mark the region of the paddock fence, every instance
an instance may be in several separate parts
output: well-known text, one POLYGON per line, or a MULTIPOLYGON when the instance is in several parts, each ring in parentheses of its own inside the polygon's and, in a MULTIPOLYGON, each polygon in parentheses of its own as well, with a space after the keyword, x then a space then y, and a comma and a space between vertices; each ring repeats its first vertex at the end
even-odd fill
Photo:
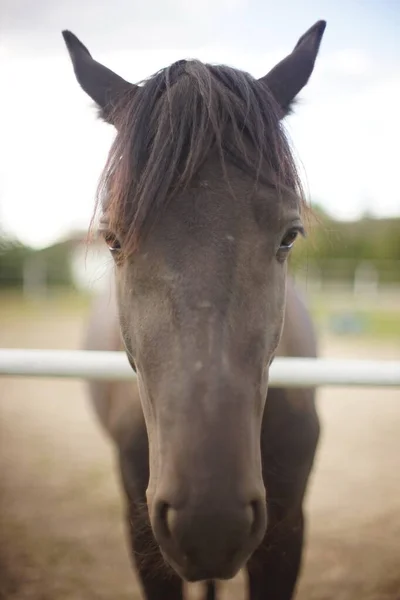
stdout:
MULTIPOLYGON (((0 352, 0 376, 58 378, 114 381, 135 379, 136 375, 132 369, 124 352, 65 350, 50 350, 2 348, 0 352)), ((269 386, 274 387, 289 387, 293 388, 306 387, 339 386, 400 387, 400 361, 392 360, 349 360, 310 358, 285 358, 277 357, 270 367, 269 386)))

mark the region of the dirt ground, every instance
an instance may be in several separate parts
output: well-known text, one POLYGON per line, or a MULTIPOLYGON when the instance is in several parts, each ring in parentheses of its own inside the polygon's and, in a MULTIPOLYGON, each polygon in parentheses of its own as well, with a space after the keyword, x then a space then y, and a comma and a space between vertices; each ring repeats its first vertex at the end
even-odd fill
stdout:
MULTIPOLYGON (((84 384, 76 381, 4 378, 0 380, 0 598, 10 600, 77 600, 140 599, 140 594, 129 561, 122 516, 122 504, 111 446, 99 428, 87 403, 84 384)), ((323 431, 317 462, 308 495, 306 508, 309 521, 306 554, 296 600, 400 600, 400 390, 327 388, 318 392, 323 431)), ((0 347, 76 348, 79 343, 82 322, 80 316, 48 312, 35 318, 11 318, 0 324, 0 347)), ((323 341, 323 355, 337 357, 400 358, 400 345, 385 343, 346 342, 331 339, 323 341)), ((243 581, 240 577, 224 586, 222 598, 235 600, 244 599, 243 581)))

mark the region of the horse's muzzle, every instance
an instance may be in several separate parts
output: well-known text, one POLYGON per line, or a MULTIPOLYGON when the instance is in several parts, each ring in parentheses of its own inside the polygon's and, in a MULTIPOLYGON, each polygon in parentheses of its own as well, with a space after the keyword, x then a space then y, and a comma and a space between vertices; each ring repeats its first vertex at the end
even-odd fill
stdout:
POLYGON ((266 527, 266 512, 264 496, 260 495, 247 503, 231 506, 223 505, 217 510, 205 505, 194 508, 187 506, 176 509, 161 499, 155 501, 152 522, 154 534, 166 559, 179 575, 187 581, 199 581, 215 579, 229 579, 234 577, 263 539, 266 527))

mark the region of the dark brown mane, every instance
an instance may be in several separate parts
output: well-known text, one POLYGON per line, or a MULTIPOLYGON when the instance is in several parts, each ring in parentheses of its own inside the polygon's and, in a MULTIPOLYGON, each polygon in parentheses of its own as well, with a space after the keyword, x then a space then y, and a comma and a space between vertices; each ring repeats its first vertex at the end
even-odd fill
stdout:
POLYGON ((194 61, 179 61, 155 74, 134 91, 115 111, 114 118, 118 131, 100 181, 97 204, 105 210, 110 229, 122 238, 124 253, 129 254, 136 250, 141 239, 149 230, 156 217, 174 195, 189 186, 211 151, 216 151, 223 167, 226 161, 232 162, 252 176, 256 185, 258 181, 263 181, 279 190, 288 189, 302 198, 302 188, 290 148, 281 124, 279 107, 265 85, 246 73, 226 66, 214 66, 194 61))

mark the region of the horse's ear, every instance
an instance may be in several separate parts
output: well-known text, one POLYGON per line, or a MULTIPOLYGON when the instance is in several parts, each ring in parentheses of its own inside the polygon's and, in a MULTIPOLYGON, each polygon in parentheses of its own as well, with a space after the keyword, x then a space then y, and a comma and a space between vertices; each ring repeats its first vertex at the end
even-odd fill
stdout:
POLYGON ((112 116, 114 109, 122 98, 132 91, 136 89, 136 86, 126 81, 115 73, 92 58, 88 50, 76 36, 68 30, 63 30, 62 34, 72 61, 76 78, 82 88, 92 99, 100 109, 100 116, 109 123, 113 122, 112 116))
POLYGON ((326 27, 326 21, 320 20, 313 25, 308 31, 301 36, 292 52, 284 59, 280 62, 266 75, 260 79, 269 89, 281 108, 284 116, 290 112, 291 106, 297 95, 307 83, 312 73, 324 31, 326 27))

